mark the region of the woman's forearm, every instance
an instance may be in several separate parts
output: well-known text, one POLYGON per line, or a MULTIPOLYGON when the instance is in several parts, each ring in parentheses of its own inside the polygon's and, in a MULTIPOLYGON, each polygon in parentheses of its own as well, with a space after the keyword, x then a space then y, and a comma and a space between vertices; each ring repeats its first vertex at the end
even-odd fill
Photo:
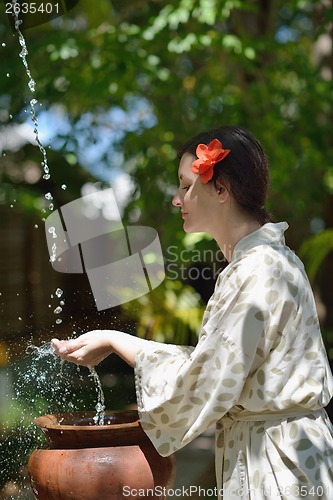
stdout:
POLYGON ((133 367, 137 353, 141 350, 148 350, 150 342, 146 340, 138 338, 132 335, 115 330, 95 330, 84 334, 74 339, 65 341, 54 339, 51 342, 53 346, 55 354, 59 355, 62 359, 82 365, 87 366, 96 366, 108 356, 114 352, 118 355, 131 366, 133 367))
POLYGON ((126 333, 114 330, 110 330, 110 339, 112 351, 115 353, 131 366, 134 367, 135 358, 137 354, 140 350, 147 350, 150 344, 148 340, 142 339, 126 333))

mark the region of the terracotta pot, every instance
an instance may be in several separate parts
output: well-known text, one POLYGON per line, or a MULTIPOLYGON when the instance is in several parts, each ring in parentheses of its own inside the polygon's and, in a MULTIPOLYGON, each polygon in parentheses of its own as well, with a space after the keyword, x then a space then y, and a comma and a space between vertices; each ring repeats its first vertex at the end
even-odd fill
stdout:
POLYGON ((33 451, 28 464, 32 487, 35 497, 39 500, 97 500, 136 499, 142 497, 145 490, 151 490, 146 494, 151 498, 166 499, 167 491, 172 485, 175 474, 175 460, 173 456, 161 458, 140 426, 137 412, 133 411, 107 413, 104 426, 96 426, 93 421, 94 412, 54 414, 40 417, 35 420, 35 424, 44 432, 48 440, 47 446, 33 451))

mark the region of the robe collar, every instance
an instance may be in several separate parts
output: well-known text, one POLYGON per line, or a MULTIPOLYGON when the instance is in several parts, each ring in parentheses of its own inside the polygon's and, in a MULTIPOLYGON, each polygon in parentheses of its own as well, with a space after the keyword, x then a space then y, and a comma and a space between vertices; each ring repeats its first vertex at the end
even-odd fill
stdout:
POLYGON ((243 253, 257 246, 262 245, 285 245, 284 232, 288 229, 289 225, 285 222, 281 222, 277 223, 268 223, 264 225, 257 230, 242 238, 236 245, 233 252, 231 262, 237 260, 242 257, 243 253))

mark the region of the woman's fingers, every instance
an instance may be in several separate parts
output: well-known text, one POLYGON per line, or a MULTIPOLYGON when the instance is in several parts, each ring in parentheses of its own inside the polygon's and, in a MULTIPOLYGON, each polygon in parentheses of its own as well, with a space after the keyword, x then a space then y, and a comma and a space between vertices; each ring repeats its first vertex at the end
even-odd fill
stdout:
POLYGON ((94 357, 90 355, 88 358, 89 351, 86 346, 76 340, 66 341, 60 341, 57 339, 52 339, 51 342, 55 350, 54 352, 62 359, 76 364, 81 364, 85 365, 89 364, 98 364, 96 363, 92 363, 90 358, 94 357))
POLYGON ((67 360, 68 361, 78 364, 87 364, 84 362, 86 354, 86 350, 82 347, 80 348, 75 350, 70 353, 62 354, 62 358, 67 360))
POLYGON ((69 341, 57 341, 57 339, 53 339, 52 344, 54 348, 54 353, 59 356, 63 360, 64 360, 78 364, 82 364, 86 355, 86 350, 81 346, 77 346, 76 345, 74 349, 73 343, 69 344, 69 341))
POLYGON ((109 355, 112 351, 108 335, 99 331, 93 331, 82 335, 77 338, 68 340, 60 340, 55 338, 50 341, 54 349, 54 354, 58 355, 61 359, 86 366, 90 365, 94 366, 98 364, 109 355))
POLYGON ((55 338, 51 340, 51 344, 55 351, 59 351, 59 349, 61 346, 62 341, 59 340, 55 338))
POLYGON ((57 339, 52 339, 51 342, 52 345, 55 349, 56 353, 62 355, 71 353, 82 347, 82 343, 77 339, 65 341, 60 341, 57 339))

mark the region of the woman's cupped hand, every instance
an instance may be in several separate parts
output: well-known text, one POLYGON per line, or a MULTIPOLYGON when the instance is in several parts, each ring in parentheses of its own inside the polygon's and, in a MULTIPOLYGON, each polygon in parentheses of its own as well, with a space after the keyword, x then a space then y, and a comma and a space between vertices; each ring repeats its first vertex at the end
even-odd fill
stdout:
POLYGON ((59 340, 55 338, 50 341, 54 349, 54 354, 58 355, 61 359, 80 365, 87 366, 96 366, 113 352, 111 341, 112 332, 108 331, 94 330, 81 335, 75 339, 65 340, 59 340))

